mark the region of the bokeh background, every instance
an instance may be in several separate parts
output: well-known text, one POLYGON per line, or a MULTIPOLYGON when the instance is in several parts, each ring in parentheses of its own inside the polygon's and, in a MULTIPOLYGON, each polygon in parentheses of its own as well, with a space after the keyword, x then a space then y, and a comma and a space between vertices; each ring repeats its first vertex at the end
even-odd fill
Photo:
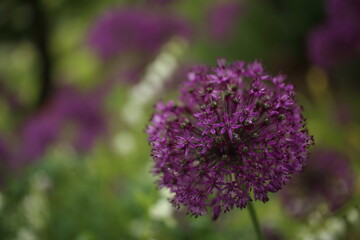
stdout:
POLYGON ((296 86, 298 102, 304 106, 304 114, 308 120, 308 127, 316 142, 303 174, 297 176, 281 191, 271 195, 268 203, 254 203, 266 239, 360 239, 360 190, 359 186, 360 144, 360 1, 352 0, 131 0, 0 0, 0 239, 34 240, 39 239, 72 239, 79 240, 134 239, 158 240, 189 239, 256 239, 247 210, 234 209, 213 223, 208 215, 194 219, 183 211, 174 209, 168 201, 169 191, 156 189, 155 179, 150 172, 152 160, 145 130, 156 100, 176 99, 178 86, 185 80, 188 69, 193 65, 206 64, 214 66, 218 57, 226 57, 228 61, 241 60, 251 61, 259 59, 271 74, 286 73, 288 81, 296 86))

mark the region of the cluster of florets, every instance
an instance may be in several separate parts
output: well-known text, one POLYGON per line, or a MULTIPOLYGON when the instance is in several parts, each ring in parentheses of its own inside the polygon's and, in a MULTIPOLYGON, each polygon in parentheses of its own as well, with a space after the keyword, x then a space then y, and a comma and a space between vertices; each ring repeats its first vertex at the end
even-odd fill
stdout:
POLYGON ((301 107, 295 102, 293 86, 284 82, 285 77, 281 75, 274 77, 265 72, 261 64, 257 62, 247 64, 241 61, 226 65, 225 59, 219 59, 217 68, 198 67, 189 72, 187 81, 182 89, 180 98, 183 104, 179 106, 172 102, 164 103, 159 101, 147 131, 152 149, 152 156, 156 162, 152 172, 160 177, 158 183, 160 187, 167 187, 175 194, 172 201, 177 207, 185 206, 191 215, 198 216, 206 214, 209 207, 212 211, 215 221, 222 211, 226 212, 234 207, 245 208, 249 201, 260 200, 264 202, 268 201, 268 193, 278 191, 289 179, 291 174, 301 171, 307 154, 307 149, 313 142, 306 129, 301 107))
POLYGON ((302 174, 295 177, 291 181, 281 192, 281 198, 286 210, 294 217, 299 218, 307 217, 311 213, 318 209, 321 205, 327 207, 329 211, 336 211, 346 203, 351 197, 354 191, 355 184, 355 179, 354 174, 351 168, 351 163, 348 157, 339 151, 329 148, 318 148, 313 150, 306 162, 307 164, 302 174))

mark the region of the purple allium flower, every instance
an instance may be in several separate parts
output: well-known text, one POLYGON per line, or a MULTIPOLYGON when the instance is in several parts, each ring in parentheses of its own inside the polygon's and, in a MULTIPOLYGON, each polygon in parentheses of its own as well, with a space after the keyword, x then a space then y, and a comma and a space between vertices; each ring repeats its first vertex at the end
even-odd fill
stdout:
POLYGON ((97 137, 105 133, 106 131, 106 126, 105 119, 102 112, 102 107, 104 99, 96 93, 81 93, 78 89, 66 88, 61 90, 55 100, 54 105, 54 109, 63 117, 64 125, 73 124, 76 126, 77 134, 74 143, 75 148, 80 151, 87 151, 92 147, 97 137))
POLYGON ((281 198, 285 206, 285 209, 293 216, 299 218, 305 217, 310 213, 317 209, 320 203, 326 203, 330 211, 334 211, 341 207, 351 196, 354 189, 354 174, 351 169, 351 164, 346 156, 339 152, 333 149, 323 148, 316 148, 311 154, 309 158, 306 162, 307 164, 302 174, 293 178, 285 188, 281 192, 281 198))
POLYGON ((78 151, 86 151, 90 149, 97 137, 106 132, 105 121, 101 111, 103 100, 91 93, 85 94, 76 89, 65 87, 57 92, 47 106, 27 120, 22 128, 20 135, 20 143, 19 150, 16 154, 14 167, 19 167, 36 159, 42 156, 50 146, 64 137, 73 144, 78 151), (68 132, 63 130, 70 126, 75 126, 71 130, 71 136, 60 136, 68 132))
POLYGON ((235 30, 236 22, 243 13, 242 5, 237 1, 230 1, 228 2, 220 2, 214 5, 210 10, 208 14, 208 25, 209 31, 211 38, 217 42, 222 42, 220 41, 228 40, 235 30))
POLYGON ((30 117, 24 124, 21 131, 20 136, 20 143, 19 150, 16 154, 15 161, 15 169, 38 158, 45 153, 48 146, 55 143, 59 134, 61 126, 63 121, 61 115, 51 109, 45 108, 36 114, 30 117))
POLYGON ((345 62, 353 58, 360 56, 360 2, 356 0, 328 0, 327 12, 328 16, 326 22, 316 28, 310 33, 308 41, 308 48, 310 60, 314 63, 325 68, 330 69, 337 65, 337 64, 345 62))
POLYGON ((245 208, 249 201, 260 200, 264 202, 268 201, 268 192, 277 192, 289 179, 291 174, 301 171, 307 154, 307 149, 313 142, 306 129, 301 107, 296 103, 293 86, 284 82, 285 76, 279 75, 274 77, 265 72, 259 61, 247 64, 241 61, 227 64, 224 59, 219 59, 217 68, 198 67, 189 72, 188 79, 182 89, 180 99, 182 104, 178 105, 171 101, 167 103, 159 102, 156 106, 156 110, 147 129, 155 163, 153 173, 160 176, 158 183, 159 187, 168 187, 175 195, 172 201, 178 207, 185 206, 190 214, 197 216, 206 214, 208 208, 212 209, 213 215, 213 221, 217 219, 221 212, 226 212, 234 207, 245 208))
POLYGON ((123 8, 112 9, 99 17, 96 21, 90 32, 88 40, 89 45, 100 56, 105 59, 112 58, 121 54, 123 55, 129 52, 135 52, 139 53, 142 59, 146 55, 152 56, 157 53, 161 46, 173 36, 178 35, 185 37, 189 37, 189 28, 187 24, 180 19, 168 14, 161 14, 144 9, 127 7, 123 8))

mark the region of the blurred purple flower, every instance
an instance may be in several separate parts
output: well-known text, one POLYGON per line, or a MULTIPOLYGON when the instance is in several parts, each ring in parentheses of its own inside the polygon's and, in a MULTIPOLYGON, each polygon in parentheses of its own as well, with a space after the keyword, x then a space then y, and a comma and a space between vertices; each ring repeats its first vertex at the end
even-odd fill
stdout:
POLYGON ((352 121, 357 118, 355 118, 353 110, 354 108, 348 103, 344 101, 338 100, 337 99, 336 107, 332 112, 334 120, 339 124, 345 127, 350 125, 352 121))
POLYGON ((16 112, 16 111, 20 112, 24 110, 24 107, 19 100, 16 94, 15 94, 7 89, 6 85, 4 82, 3 78, 0 75, 0 98, 2 98, 7 103, 11 110, 16 112))
POLYGON ((10 150, 8 145, 4 140, 2 136, 0 136, 0 167, 2 167, 4 165, 9 165, 10 154, 10 150))
POLYGON ((326 9, 328 14, 330 18, 338 18, 340 19, 349 15, 354 16, 358 15, 360 11, 360 1, 356 0, 327 0, 327 7, 326 9))
POLYGON ((8 170, 11 166, 12 162, 11 160, 12 160, 11 152, 7 143, 8 142, 5 142, 3 137, 1 135, 0 138, 0 189, 3 187, 4 181, 7 178, 5 177, 8 173, 7 168, 8 170))
POLYGON ((48 146, 55 143, 56 139, 59 134, 62 123, 62 119, 60 114, 58 112, 47 109, 43 109, 35 115, 31 117, 27 120, 22 129, 20 137, 20 145, 18 153, 15 154, 15 158, 14 167, 19 167, 38 158, 39 157, 44 154, 48 146))
POLYGON ((299 218, 305 217, 318 208, 319 204, 326 203, 330 211, 334 211, 341 207, 351 196, 354 190, 354 174, 351 168, 351 164, 346 156, 339 152, 333 149, 321 148, 316 148, 307 161, 307 164, 302 174, 295 177, 289 183, 281 192, 281 198, 286 210, 293 216, 299 218))
POLYGON ((76 125, 77 133, 76 139, 74 144, 76 148, 80 151, 89 150, 93 144, 97 136, 102 134, 106 131, 106 126, 104 117, 102 113, 102 109, 103 99, 99 98, 96 94, 91 93, 87 94, 82 93, 75 89, 68 88, 61 91, 56 98, 55 101, 54 107, 62 116, 65 124, 67 123, 71 123, 76 125))
POLYGON ((155 161, 153 173, 160 176, 158 183, 160 187, 168 187, 175 195, 172 201, 176 206, 185 206, 190 214, 197 216, 206 215, 208 206, 213 212, 213 220, 217 219, 221 212, 228 212, 234 207, 245 208, 249 201, 260 200, 264 202, 268 201, 268 192, 277 192, 289 179, 291 174, 301 171, 307 153, 307 149, 312 143, 312 138, 308 135, 300 106, 296 103, 293 86, 284 82, 285 77, 281 75, 273 77, 264 71, 262 65, 258 62, 251 63, 239 62, 227 64, 224 59, 219 59, 217 68, 199 67, 188 73, 188 80, 184 84, 180 98, 184 105, 178 106, 173 101, 166 104, 159 102, 156 106, 156 110, 147 129, 152 150, 152 156, 155 161))
POLYGON ((243 13, 243 6, 237 1, 230 1, 226 2, 219 2, 212 6, 208 14, 208 28, 211 38, 216 42, 221 42, 229 39, 236 30, 237 22, 243 13))
POLYGON ((177 1, 179 0, 147 0, 148 3, 154 5, 167 5, 177 1))
POLYGON ((170 77, 164 82, 164 86, 163 87, 165 92, 176 90, 183 84, 185 79, 184 78, 193 67, 195 65, 188 62, 184 63, 180 63, 176 70, 172 73, 170 77))
POLYGON ((188 25, 183 21, 175 16, 163 13, 152 12, 147 9, 144 9, 127 7, 123 8, 112 9, 106 12, 97 19, 91 30, 88 38, 88 42, 90 46, 98 55, 104 59, 110 59, 120 55, 125 55, 128 51, 138 53, 141 58, 146 55, 154 56, 165 42, 169 40, 173 36, 178 35, 188 38, 190 35, 190 30, 188 25))
POLYGON ((40 157, 44 154, 47 148, 63 137, 67 140, 70 136, 61 136, 64 132, 65 128, 70 125, 74 125, 75 139, 69 139, 78 151, 85 151, 90 149, 97 137, 105 132, 105 122, 104 117, 101 112, 102 99, 99 99, 96 95, 88 94, 82 94, 78 90, 70 88, 64 88, 57 92, 46 107, 26 121, 22 129, 20 138, 20 148, 18 152, 14 163, 15 167, 19 167, 40 157))
POLYGON ((327 9, 328 17, 325 23, 315 29, 310 33, 308 41, 308 52, 310 60, 314 63, 327 69, 331 69, 338 64, 340 64, 360 55, 360 2, 357 0, 328 0, 328 4, 327 9))
POLYGON ((262 228, 262 232, 265 240, 280 240, 284 239, 280 233, 281 232, 279 232, 271 226, 269 225, 264 225, 262 228))

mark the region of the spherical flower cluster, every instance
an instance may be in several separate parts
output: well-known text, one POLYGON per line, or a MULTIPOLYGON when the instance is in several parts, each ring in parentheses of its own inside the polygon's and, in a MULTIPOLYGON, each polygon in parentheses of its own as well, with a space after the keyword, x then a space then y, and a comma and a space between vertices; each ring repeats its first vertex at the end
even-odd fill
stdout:
POLYGON ((185 206, 191 215, 198 216, 206 214, 208 209, 212 209, 212 216, 215 221, 222 211, 226 212, 234 207, 245 208, 249 202, 255 200, 268 201, 268 193, 278 191, 289 179, 291 174, 301 171, 307 154, 307 149, 313 142, 306 129, 301 107, 295 101, 293 86, 284 82, 285 78, 282 74, 274 77, 265 72, 261 64, 257 62, 247 64, 241 61, 226 65, 225 59, 219 59, 217 68, 197 67, 188 73, 188 81, 184 83, 180 98, 183 104, 177 105, 171 101, 167 103, 159 102, 156 106, 156 110, 147 129, 155 163, 153 173, 160 176, 158 183, 160 187, 167 187, 174 193, 173 204, 178 207, 185 206))
POLYGON ((320 204, 325 204, 331 212, 340 208, 351 197, 354 190, 354 185, 355 179, 353 171, 351 169, 351 164, 347 156, 333 149, 325 148, 317 148, 312 152, 310 157, 307 159, 303 174, 295 177, 291 181, 280 193, 281 198, 286 210, 294 217, 299 218, 305 217, 318 208, 320 204))

